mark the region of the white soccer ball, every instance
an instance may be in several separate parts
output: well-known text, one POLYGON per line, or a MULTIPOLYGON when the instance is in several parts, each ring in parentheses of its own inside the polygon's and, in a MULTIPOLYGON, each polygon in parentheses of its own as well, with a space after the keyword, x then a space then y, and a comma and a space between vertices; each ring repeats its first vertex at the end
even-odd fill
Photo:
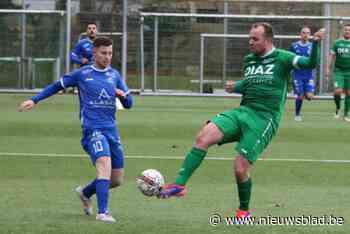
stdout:
POLYGON ((148 169, 144 171, 143 171, 140 176, 136 179, 137 186, 142 193, 146 196, 154 196, 158 195, 161 188, 164 184, 164 178, 160 172, 154 169, 148 169))

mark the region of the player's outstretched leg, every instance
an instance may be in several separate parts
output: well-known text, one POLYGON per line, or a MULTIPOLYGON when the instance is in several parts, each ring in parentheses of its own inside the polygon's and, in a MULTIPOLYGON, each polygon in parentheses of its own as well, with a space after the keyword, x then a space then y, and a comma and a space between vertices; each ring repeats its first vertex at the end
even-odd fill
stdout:
POLYGON ((82 186, 78 186, 75 190, 78 195, 79 198, 82 204, 84 213, 87 215, 91 215, 93 214, 92 205, 91 199, 86 197, 83 193, 83 188, 82 186))
POLYGON ((213 123, 209 122, 199 133, 196 139, 195 145, 186 156, 181 168, 178 173, 175 183, 165 185, 161 190, 157 198, 181 197, 185 195, 187 191, 185 185, 189 179, 195 171, 201 164, 207 153, 208 147, 219 142, 223 140, 223 134, 219 128, 213 123))
POLYGON ((187 155, 184 161, 176 179, 175 183, 168 184, 163 186, 158 196, 158 198, 162 198, 162 199, 166 198, 175 197, 181 197, 185 195, 187 191, 184 185, 186 184, 190 177, 199 166, 203 160, 207 152, 207 151, 194 147, 193 147, 189 153, 187 155))

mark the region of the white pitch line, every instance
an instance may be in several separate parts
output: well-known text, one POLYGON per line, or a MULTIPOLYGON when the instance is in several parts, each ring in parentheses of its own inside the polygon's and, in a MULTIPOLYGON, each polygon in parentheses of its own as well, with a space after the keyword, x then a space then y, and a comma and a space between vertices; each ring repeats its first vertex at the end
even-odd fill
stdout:
MULTIPOLYGON (((84 154, 66 154, 44 153, 34 153, 4 152, 0 152, 0 156, 22 156, 27 157, 42 157, 75 158, 84 158, 88 156, 84 154)), ((265 158, 261 159, 257 159, 260 161, 265 161, 288 162, 308 162, 329 163, 350 163, 350 160, 323 160, 311 159, 291 158, 265 158)), ((136 159, 151 159, 172 160, 180 160, 184 159, 184 157, 176 156, 154 156, 128 155, 130 156, 125 156, 125 158, 136 159)), ((206 160, 229 161, 232 161, 232 158, 218 157, 209 157, 206 157, 206 160)))

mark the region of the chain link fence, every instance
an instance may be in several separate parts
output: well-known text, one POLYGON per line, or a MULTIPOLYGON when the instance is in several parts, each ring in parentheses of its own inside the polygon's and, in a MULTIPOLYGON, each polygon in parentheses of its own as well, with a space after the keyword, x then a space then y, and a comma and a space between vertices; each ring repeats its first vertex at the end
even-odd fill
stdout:
MULTIPOLYGON (((305 18, 292 19, 254 18, 184 17, 155 17, 149 16, 141 17, 142 12, 174 13, 223 15, 308 16, 322 16, 345 17, 350 10, 350 3, 325 3, 305 1, 288 2, 216 1, 205 0, 201 1, 188 1, 128 0, 127 25, 127 74, 126 79, 130 88, 156 92, 168 91, 181 93, 211 92, 222 89, 222 83, 228 79, 239 79, 242 75, 242 58, 248 51, 247 38, 239 38, 207 37, 204 42, 203 51, 203 80, 210 80, 201 89, 199 82, 201 74, 200 64, 201 58, 201 34, 247 34, 252 23, 258 21, 266 21, 272 24, 277 35, 297 36, 302 25, 309 25, 313 31, 320 27, 329 26, 329 43, 326 48, 341 34, 341 26, 345 21, 338 19, 329 20, 305 18)), ((23 21, 23 14, 0 12, 0 29, 2 33, 0 40, 0 67, 2 71, 0 79, 0 89, 9 88, 23 89, 42 88, 57 77, 56 71, 62 74, 65 70, 65 48, 67 44, 65 15, 36 13, 30 14, 23 21)), ((114 42, 114 56, 112 65, 121 72, 122 66, 123 1, 109 0, 71 0, 71 43, 72 48, 86 28, 87 23, 92 21, 96 23, 100 32, 111 37, 114 42)), ((65 11, 67 0, 44 0, 27 0, 26 10, 45 10, 43 8, 54 11, 65 11)), ((275 43, 277 47, 288 49, 293 39, 276 39, 275 43)), ((326 92, 332 91, 332 85, 327 83, 322 84, 320 77, 317 91, 326 92)), ((0 7, 10 9, 23 9, 23 5, 7 5, 2 3, 0 7)), ((321 59, 325 59, 326 54, 322 54, 321 59)))

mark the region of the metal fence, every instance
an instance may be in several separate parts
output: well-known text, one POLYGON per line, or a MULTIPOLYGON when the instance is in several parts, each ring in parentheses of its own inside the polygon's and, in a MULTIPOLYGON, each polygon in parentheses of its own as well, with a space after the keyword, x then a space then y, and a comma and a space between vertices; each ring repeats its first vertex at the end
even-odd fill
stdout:
MULTIPOLYGON (((322 62, 324 63, 331 44, 340 35, 342 24, 349 21, 346 17, 350 9, 350 3, 345 1, 279 1, 212 1, 208 0, 194 1, 162 1, 150 0, 146 1, 134 0, 51 0, 59 11, 27 10, 0 10, 0 29, 2 33, 0 40, 0 89, 8 88, 21 89, 41 88, 63 73, 72 70, 68 58, 69 52, 84 31, 88 22, 95 21, 100 32, 107 33, 114 40, 114 51, 113 64, 125 77, 130 88, 148 92, 195 93, 202 93, 222 90, 222 83, 228 79, 239 79, 242 75, 242 60, 244 55, 248 53, 247 39, 240 36, 249 33, 250 25, 256 21, 266 21, 272 24, 276 34, 294 38, 282 38, 275 41, 276 46, 287 49, 296 38, 301 27, 306 24, 314 31, 321 27, 326 27, 328 31, 326 42, 323 46, 322 62), (59 75, 57 63, 60 63, 59 75), (45 62, 41 59, 50 60, 45 62)), ((318 78, 318 92, 322 93, 332 91, 332 84, 323 81, 321 65, 318 78)), ((38 2, 41 0, 25 0, 38 2)))
POLYGON ((0 74, 0 87, 3 89, 26 89, 39 88, 44 86, 48 83, 57 78, 61 72, 63 65, 60 61, 64 61, 64 57, 65 41, 64 37, 65 33, 65 11, 10 10, 0 10, 0 29, 2 32, 2 36, 0 39, 0 68, 2 72, 0 74), (41 69, 40 82, 37 82, 38 71, 43 62, 55 63, 55 66, 48 67, 48 69, 41 69))
POLYGON ((343 23, 349 21, 349 17, 332 16, 280 15, 234 15, 167 13, 151 13, 141 13, 140 45, 142 58, 141 63, 141 90, 150 90, 154 92, 170 91, 183 92, 211 92, 215 89, 222 89, 224 81, 228 79, 240 79, 242 75, 242 59, 249 52, 247 40, 251 22, 264 21, 272 24, 276 34, 280 34, 275 37, 275 45, 281 48, 288 49, 293 41, 299 40, 298 34, 302 26, 306 24, 314 31, 325 26, 327 30, 327 37, 323 43, 317 80, 317 91, 322 94, 331 91, 333 85, 324 79, 324 68, 331 44, 341 33, 343 23), (146 47, 147 40, 153 40, 152 50, 146 47), (176 25, 175 29, 162 26, 168 24, 176 25))

